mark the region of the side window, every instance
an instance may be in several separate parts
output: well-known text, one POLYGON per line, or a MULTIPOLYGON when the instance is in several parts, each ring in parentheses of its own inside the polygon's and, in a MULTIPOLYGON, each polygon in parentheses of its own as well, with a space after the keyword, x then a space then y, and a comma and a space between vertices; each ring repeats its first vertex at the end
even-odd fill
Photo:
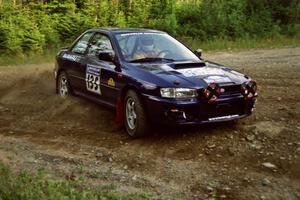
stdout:
POLYGON ((88 43, 90 39, 93 34, 93 32, 89 32, 87 33, 80 38, 74 46, 71 51, 75 53, 84 54, 86 50, 87 46, 88 48, 88 43))
POLYGON ((99 33, 95 34, 90 43, 90 48, 89 46, 88 53, 86 53, 90 56, 98 56, 96 55, 100 52, 113 52, 113 49, 110 41, 108 37, 99 33))

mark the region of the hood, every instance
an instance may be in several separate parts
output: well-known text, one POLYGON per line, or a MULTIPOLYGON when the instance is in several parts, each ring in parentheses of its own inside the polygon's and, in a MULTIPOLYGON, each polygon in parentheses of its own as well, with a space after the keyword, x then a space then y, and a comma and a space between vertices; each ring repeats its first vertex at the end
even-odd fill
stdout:
POLYGON ((179 87, 204 87, 213 82, 222 85, 230 85, 241 84, 249 78, 243 74, 242 74, 227 67, 211 62, 200 62, 196 63, 186 62, 175 62, 168 64, 162 64, 144 63, 134 64, 135 68, 144 72, 148 72, 161 80, 170 84, 179 87))

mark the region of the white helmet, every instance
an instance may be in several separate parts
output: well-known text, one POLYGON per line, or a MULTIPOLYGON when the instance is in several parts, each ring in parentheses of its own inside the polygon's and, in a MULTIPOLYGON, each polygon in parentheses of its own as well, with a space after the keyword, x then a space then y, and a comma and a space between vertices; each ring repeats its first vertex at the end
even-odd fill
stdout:
POLYGON ((152 37, 147 35, 145 35, 140 38, 141 49, 146 52, 149 52, 154 50, 154 41, 152 37))

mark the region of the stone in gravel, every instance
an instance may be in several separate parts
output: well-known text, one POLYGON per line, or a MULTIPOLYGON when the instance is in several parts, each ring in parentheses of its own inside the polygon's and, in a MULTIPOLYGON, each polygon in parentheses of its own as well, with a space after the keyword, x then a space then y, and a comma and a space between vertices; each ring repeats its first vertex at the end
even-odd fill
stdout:
POLYGON ((262 163, 263 166, 270 169, 276 169, 277 167, 277 166, 269 162, 264 162, 266 163, 262 163))
POLYGON ((129 169, 128 168, 128 166, 126 165, 122 168, 125 170, 129 169))
POLYGON ((287 110, 287 108, 283 106, 281 106, 277 109, 280 110, 287 110))
POLYGON ((283 99, 281 97, 277 97, 277 101, 281 101, 283 99))
POLYGON ((251 144, 250 146, 255 149, 258 150, 260 150, 262 146, 259 144, 251 144))
POLYGON ((261 195, 260 198, 261 200, 265 200, 267 198, 263 195, 261 195))
POLYGON ((137 180, 137 175, 134 175, 132 178, 132 180, 135 180, 133 181, 137 180))
POLYGON ((103 156, 104 155, 100 152, 98 152, 97 154, 96 152, 96 157, 99 158, 103 156))
POLYGON ((233 139, 233 135, 231 134, 226 136, 228 137, 226 138, 230 139, 233 139))
POLYGON ((213 148, 217 145, 213 144, 208 144, 207 147, 209 148, 213 148))
POLYGON ((113 160, 110 156, 108 159, 109 162, 112 162, 113 160))
POLYGON ((213 192, 214 190, 212 187, 208 186, 207 185, 206 190, 209 192, 213 192))
POLYGON ((220 195, 220 198, 224 199, 228 197, 227 196, 223 194, 224 195, 220 195))
POLYGON ((231 189, 231 188, 227 186, 226 186, 222 189, 226 191, 232 190, 231 189))
POLYGON ((252 135, 247 135, 246 137, 247 141, 253 141, 255 139, 255 135, 254 135, 250 134, 252 135))
POLYGON ((248 177, 244 177, 243 180, 246 182, 250 183, 250 179, 248 177))
POLYGON ((262 184, 263 186, 267 186, 271 185, 271 181, 269 179, 265 178, 262 180, 262 184))

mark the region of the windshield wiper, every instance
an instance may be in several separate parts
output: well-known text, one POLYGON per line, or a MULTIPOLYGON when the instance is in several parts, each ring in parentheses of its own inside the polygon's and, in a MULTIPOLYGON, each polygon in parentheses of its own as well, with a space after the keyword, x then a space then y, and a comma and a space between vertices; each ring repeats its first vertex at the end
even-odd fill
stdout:
POLYGON ((132 60, 128 61, 131 63, 147 62, 151 62, 164 61, 175 61, 174 59, 164 58, 158 58, 160 57, 155 58, 149 57, 145 57, 147 58, 144 58, 132 60))

